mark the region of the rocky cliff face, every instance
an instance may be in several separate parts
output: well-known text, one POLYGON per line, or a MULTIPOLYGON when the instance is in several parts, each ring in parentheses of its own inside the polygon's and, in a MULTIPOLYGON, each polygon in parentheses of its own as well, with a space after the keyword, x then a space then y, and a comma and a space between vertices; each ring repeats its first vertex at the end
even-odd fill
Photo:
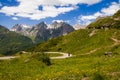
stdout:
POLYGON ((31 27, 23 24, 15 24, 17 25, 13 26, 14 27, 10 30, 16 32, 25 36, 29 36, 29 32, 31 29, 31 27))
POLYGON ((38 27, 37 31, 38 29, 35 39, 36 42, 42 42, 48 40, 50 35, 49 34, 49 30, 47 30, 47 25, 43 22, 42 22, 36 26, 34 27, 38 27))
POLYGON ((57 37, 58 36, 62 36, 67 34, 75 30, 74 29, 71 25, 70 25, 64 22, 55 22, 47 26, 44 22, 42 22, 38 24, 31 27, 29 26, 16 24, 11 30, 12 31, 17 32, 18 33, 29 37, 36 42, 40 42, 45 41, 51 38, 57 37))
POLYGON ((42 35, 46 33, 44 33, 47 27, 47 25, 43 22, 42 22, 38 24, 33 26, 32 27, 29 33, 29 37, 30 35, 31 37, 34 41, 39 41, 37 37, 43 36, 45 35, 42 35), (40 33, 40 36, 39 35, 40 33))
POLYGON ((64 22, 56 22, 52 23, 51 25, 49 25, 48 29, 50 33, 51 36, 49 37, 52 38, 59 36, 62 36, 67 34, 75 30, 74 29, 71 25, 70 25, 64 22), (49 29, 49 27, 50 27, 50 28, 49 29))

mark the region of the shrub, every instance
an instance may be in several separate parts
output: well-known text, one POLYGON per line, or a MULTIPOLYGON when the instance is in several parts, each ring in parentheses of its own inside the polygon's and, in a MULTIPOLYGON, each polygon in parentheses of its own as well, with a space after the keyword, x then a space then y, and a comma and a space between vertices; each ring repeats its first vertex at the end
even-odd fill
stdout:
POLYGON ((94 72, 93 79, 91 80, 104 80, 104 77, 101 73, 97 72, 95 74, 94 72))
POLYGON ((43 62, 44 63, 48 66, 52 65, 51 64, 51 63, 50 59, 48 55, 44 53, 36 53, 38 54, 34 54, 32 57, 38 60, 43 62))

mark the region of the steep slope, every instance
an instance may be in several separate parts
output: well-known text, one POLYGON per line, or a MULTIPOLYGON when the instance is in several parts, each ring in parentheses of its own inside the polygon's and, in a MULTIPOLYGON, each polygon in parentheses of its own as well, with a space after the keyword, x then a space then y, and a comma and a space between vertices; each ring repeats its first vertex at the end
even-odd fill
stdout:
POLYGON ((102 52, 103 54, 105 50, 106 52, 107 50, 109 51, 112 47, 116 46, 114 44, 114 40, 112 38, 118 39, 118 41, 120 36, 118 35, 120 32, 120 30, 113 30, 115 29, 109 30, 91 30, 87 29, 89 30, 82 29, 84 30, 80 29, 82 30, 75 31, 67 35, 62 37, 58 37, 50 40, 42 44, 37 45, 34 49, 34 51, 58 51, 67 52, 73 54, 85 54, 89 52, 91 53, 97 51, 104 51, 102 52), (91 32, 92 34, 94 31, 94 34, 90 36, 91 32))
POLYGON ((115 28, 119 29, 120 27, 120 10, 116 12, 113 16, 109 16, 105 17, 97 18, 95 22, 94 22, 89 25, 88 25, 87 29, 88 27, 90 30, 90 28, 103 29, 108 29, 115 28))
POLYGON ((30 39, 26 37, 21 35, 14 32, 9 31, 9 30, 2 26, 0 26, 0 54, 10 55, 11 54, 16 53, 18 51, 24 50, 25 49, 31 45, 32 45, 32 43, 31 39, 30 39))
POLYGON ((119 27, 120 29, 120 10, 118 11, 112 16, 104 17, 95 19, 97 20, 86 27, 89 29, 86 29, 75 31, 65 36, 56 38, 48 41, 46 43, 40 44, 39 45, 35 47, 34 51, 59 51, 68 52, 74 54, 85 54, 85 53, 87 54, 98 51, 103 51, 104 54, 104 51, 109 50, 117 45, 120 45, 115 43, 115 39, 116 41, 120 41, 119 40, 120 35, 119 37, 120 32, 119 27))
POLYGON ((1 25, 0 26, 0 33, 3 33, 9 31, 8 29, 1 25))

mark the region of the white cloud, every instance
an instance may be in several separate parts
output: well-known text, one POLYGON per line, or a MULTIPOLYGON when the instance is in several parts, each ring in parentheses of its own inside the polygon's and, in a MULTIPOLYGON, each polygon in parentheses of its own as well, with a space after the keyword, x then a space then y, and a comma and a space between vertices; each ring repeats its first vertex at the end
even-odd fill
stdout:
POLYGON ((13 20, 18 20, 18 18, 16 17, 12 17, 13 20))
POLYGON ((100 2, 102 0, 28 0, 30 1, 26 0, 15 0, 20 3, 18 6, 4 6, 0 11, 2 13, 6 14, 7 16, 22 17, 29 18, 34 20, 38 20, 44 18, 51 17, 55 17, 59 15, 59 14, 63 14, 67 12, 71 12, 69 11, 77 9, 78 5, 77 7, 77 4, 86 4, 90 5, 95 4, 100 2), (42 10, 39 10, 39 7, 42 7, 42 10), (55 6, 59 6, 60 7, 55 7, 55 6))
POLYGON ((101 11, 99 12, 97 12, 92 15, 80 15, 78 19, 78 23, 80 23, 84 25, 84 24, 87 25, 89 24, 98 17, 109 16, 111 16, 112 15, 120 9, 120 4, 115 2, 112 2, 110 6, 106 8, 101 9, 101 11))
POLYGON ((119 2, 118 5, 116 2, 112 2, 111 4, 112 5, 107 8, 104 8, 100 11, 105 15, 113 15, 116 11, 120 9, 120 8, 119 4, 120 6, 119 2))
POLYGON ((60 23, 61 22, 65 22, 62 20, 54 20, 51 22, 56 22, 60 23))
POLYGON ((69 23, 71 21, 69 20, 53 20, 52 23, 55 22, 59 22, 57 23, 64 22, 69 23))

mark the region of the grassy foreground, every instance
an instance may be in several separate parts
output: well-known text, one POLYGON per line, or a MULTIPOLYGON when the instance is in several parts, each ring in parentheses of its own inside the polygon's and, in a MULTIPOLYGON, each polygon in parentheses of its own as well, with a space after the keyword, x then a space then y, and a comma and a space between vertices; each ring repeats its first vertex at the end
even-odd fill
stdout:
POLYGON ((87 55, 83 55, 67 59, 55 60, 51 60, 52 64, 51 66, 47 66, 40 61, 26 57, 25 56, 25 55, 19 59, 12 60, 8 61, 0 61, 1 66, 0 67, 0 79, 3 80, 51 80, 49 79, 54 80, 79 80, 83 79, 92 80, 119 80, 120 78, 120 63, 119 65, 120 58, 120 54, 114 54, 110 57, 105 57, 105 55, 101 55, 97 56, 95 55, 99 53, 93 53, 95 54, 87 55))
POLYGON ((40 51, 53 51, 68 52, 76 56, 70 58, 54 60, 51 60, 51 64, 53 65, 48 66, 46 65, 38 59, 31 57, 34 55, 30 54, 25 54, 21 56, 21 57, 17 59, 11 60, 0 61, 0 80, 119 80, 120 78, 120 46, 119 39, 120 41, 120 35, 119 37, 120 30, 116 30, 112 29, 113 30, 95 30, 95 31, 93 35, 91 37, 90 35, 94 30, 79 30, 72 33, 66 36, 62 37, 60 37, 50 40, 47 42, 39 45, 33 49, 31 50, 39 52, 40 51), (104 53, 108 51, 113 53, 109 54, 111 55, 106 55, 106 57, 104 53), (116 42, 110 38, 113 38, 119 41, 118 42, 116 42))

